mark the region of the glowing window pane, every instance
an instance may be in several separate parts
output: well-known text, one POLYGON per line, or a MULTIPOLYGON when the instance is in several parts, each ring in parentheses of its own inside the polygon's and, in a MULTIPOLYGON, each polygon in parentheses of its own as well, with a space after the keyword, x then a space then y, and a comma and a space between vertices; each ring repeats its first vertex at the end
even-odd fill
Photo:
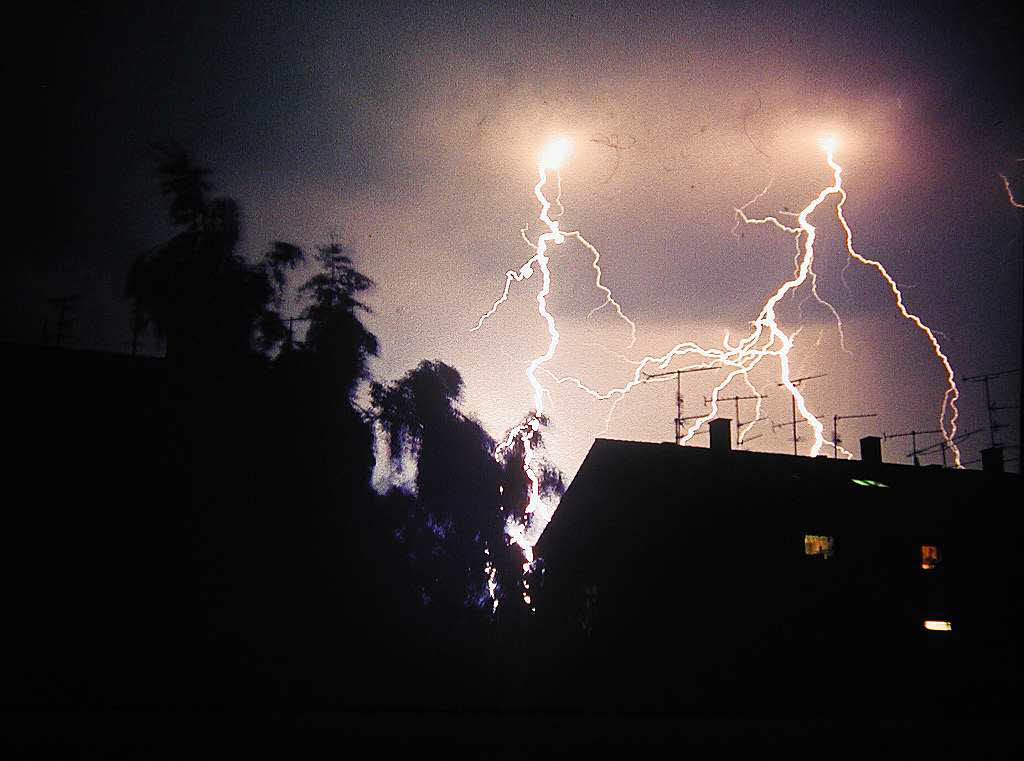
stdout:
POLYGON ((834 540, 832 536, 805 534, 804 539, 805 555, 812 556, 820 556, 824 558, 829 558, 833 556, 834 540))
POLYGON ((870 486, 884 488, 888 488, 888 485, 881 482, 876 481, 869 479, 859 479, 855 478, 851 479, 852 483, 861 486, 870 486))
POLYGON ((941 552, 938 546, 930 545, 921 545, 921 569, 926 570, 936 569, 941 561, 941 552))
POLYGON ((926 620, 924 623, 924 628, 931 631, 951 631, 952 627, 951 622, 947 621, 933 620, 926 620))

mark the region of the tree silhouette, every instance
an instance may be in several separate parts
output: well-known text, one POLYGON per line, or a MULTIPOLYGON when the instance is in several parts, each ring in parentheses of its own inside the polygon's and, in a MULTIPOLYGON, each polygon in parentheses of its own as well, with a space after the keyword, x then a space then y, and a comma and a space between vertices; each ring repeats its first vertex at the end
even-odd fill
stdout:
POLYGON ((187 357, 207 361, 242 356, 257 348, 268 350, 281 341, 285 333, 277 311, 284 283, 282 272, 301 261, 301 252, 289 244, 277 244, 259 264, 251 264, 236 252, 242 224, 241 209, 235 199, 209 196, 208 170, 195 164, 185 150, 173 141, 153 145, 160 160, 156 169, 164 196, 170 197, 169 216, 172 225, 180 230, 171 239, 140 254, 132 264, 126 280, 125 295, 135 303, 138 327, 152 326, 159 337, 166 339, 167 355, 174 365, 183 365, 187 357))
POLYGON ((264 255, 260 266, 269 286, 269 297, 263 303, 257 319, 257 345, 263 352, 271 352, 276 346, 283 345, 288 349, 292 348, 292 335, 290 330, 286 329, 279 310, 282 308, 287 284, 287 272, 294 269, 305 261, 305 255, 299 247, 288 242, 276 241, 264 255))
POLYGON ((310 322, 305 339, 305 350, 318 359, 322 373, 322 382, 341 398, 350 399, 358 383, 367 377, 366 365, 371 356, 377 356, 379 346, 376 337, 365 328, 358 318, 358 312, 370 313, 370 308, 356 298, 358 294, 373 287, 373 281, 356 270, 341 245, 333 242, 318 248, 314 257, 320 269, 300 287, 299 294, 310 297, 310 302, 302 312, 302 317, 310 322))
MULTIPOLYGON (((501 453, 503 468, 501 488, 503 510, 524 524, 531 518, 525 512, 529 499, 529 493, 532 483, 525 471, 526 445, 521 437, 510 437, 511 429, 505 433, 505 440, 510 440, 511 444, 503 448, 501 453)), ((533 431, 530 443, 532 453, 531 470, 537 475, 540 486, 540 496, 550 498, 559 497, 565 490, 563 475, 557 467, 546 458, 544 447, 544 428, 550 424, 546 415, 531 413, 517 427, 525 426, 531 420, 535 420, 540 424, 533 431)))
MULTIPOLYGON (((516 429, 521 429, 531 421, 538 421, 529 440, 530 454, 530 469, 538 479, 540 496, 546 505, 556 501, 565 490, 563 473, 547 459, 544 447, 544 430, 549 424, 548 417, 531 412, 513 429, 507 430, 502 440, 510 443, 501 449, 500 511, 507 522, 523 527, 527 534, 531 534, 538 529, 534 522, 542 518, 536 513, 528 513, 532 483, 526 471, 527 445, 522 437, 509 435, 516 429)), ((529 597, 535 602, 540 591, 534 569, 524 576, 522 569, 524 558, 517 548, 505 555, 499 555, 496 562, 505 562, 502 576, 505 580, 502 598, 512 604, 505 606, 505 612, 522 610, 521 604, 525 590, 524 581, 529 583, 529 597)))
MULTIPOLYGON (((187 628, 194 640, 194 668, 229 701, 246 700, 251 688, 291 700, 342 695, 356 702, 368 694, 395 701, 394 686, 401 679, 405 693, 429 704, 441 679, 450 698, 472 689, 481 663, 499 669, 513 642, 523 642, 522 628, 493 626, 492 608, 486 566, 496 571, 499 620, 522 620, 522 555, 504 532, 509 517, 523 518, 525 449, 513 447, 495 459, 495 443, 478 422, 458 409, 464 382, 455 367, 426 360, 393 384, 370 383, 370 411, 356 404, 380 344, 360 319, 371 310, 362 296, 374 286, 336 241, 320 246, 311 257, 315 269, 296 291, 307 330, 298 341, 280 318, 293 273, 307 258, 297 245, 276 240, 254 264, 237 253, 243 214, 235 200, 210 196, 209 174, 175 144, 161 144, 157 171, 175 232, 170 239, 138 256, 125 282, 139 326, 148 325, 166 339, 169 366, 167 393, 166 473, 169 510, 186 503, 187 556, 198 582, 187 628), (369 483, 374 464, 373 423, 389 438, 391 465, 415 467, 415 493, 372 494, 369 483)), ((550 470, 545 480, 561 483, 550 470)))
MULTIPOLYGON (((374 512, 374 497, 369 484, 374 462, 370 423, 353 401, 361 380, 368 377, 367 361, 379 351, 376 337, 360 322, 359 313, 371 311, 357 296, 373 287, 372 281, 358 272, 339 244, 322 245, 313 256, 315 271, 296 291, 305 302, 299 316, 309 321, 303 340, 293 340, 285 330, 280 350, 270 365, 271 383, 266 397, 274 401, 261 419, 257 505, 268 528, 266 542, 272 549, 267 555, 281 560, 274 570, 274 605, 264 603, 270 623, 292 649, 288 657, 307 684, 319 684, 322 691, 338 690, 339 680, 351 680, 362 665, 355 654, 366 651, 380 619, 373 611, 380 549, 391 537, 374 512)), ((287 270, 305 259, 297 248, 278 242, 263 259, 279 294, 287 281, 287 270)))
MULTIPOLYGON (((357 270, 338 243, 322 245, 314 256, 318 268, 297 291, 309 301, 300 314, 309 324, 303 342, 292 342, 288 336, 274 364, 275 396, 280 402, 274 425, 277 440, 291 442, 286 451, 277 455, 288 462, 287 468, 295 477, 288 480, 288 489, 305 493, 309 510, 323 510, 333 521, 344 520, 337 529, 346 532, 345 541, 356 539, 350 521, 353 512, 364 508, 370 501, 369 482, 374 463, 370 422, 353 401, 360 382, 368 377, 367 361, 379 351, 377 339, 360 321, 359 312, 370 313, 370 308, 355 296, 373 287, 373 282, 357 270)), ((266 258, 277 283, 283 284, 283 270, 302 260, 301 251, 278 243, 266 258)))
POLYGON ((500 489, 504 477, 503 466, 494 457, 495 442, 476 421, 460 412, 457 406, 463 392, 463 380, 456 369, 440 361, 424 361, 392 385, 372 384, 371 395, 379 426, 388 439, 392 467, 399 471, 415 462, 415 498, 404 500, 408 510, 397 533, 406 547, 411 573, 423 602, 444 607, 453 617, 469 603, 490 608, 485 567, 489 562, 496 570, 500 596, 517 589, 521 563, 504 532, 506 516, 502 511, 500 489))

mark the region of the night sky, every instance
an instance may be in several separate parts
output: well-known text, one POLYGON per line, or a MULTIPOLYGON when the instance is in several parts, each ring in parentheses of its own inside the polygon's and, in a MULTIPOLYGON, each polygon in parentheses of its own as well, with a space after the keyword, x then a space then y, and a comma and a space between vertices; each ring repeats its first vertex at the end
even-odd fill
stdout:
MULTIPOLYGON (((3 339, 37 342, 49 297, 80 293, 73 345, 122 351, 129 336, 129 306, 121 294, 132 257, 171 234, 148 143, 173 137, 211 170, 216 193, 237 197, 245 212, 244 250, 256 257, 274 240, 294 241, 309 251, 333 238, 348 246, 357 266, 376 281, 367 325, 382 341, 376 377, 393 380, 425 358, 456 365, 466 380, 465 409, 497 437, 531 409, 525 364, 545 350, 547 334, 535 302, 539 277, 513 286, 509 301, 479 332, 468 332, 501 294, 505 274, 531 257, 519 234, 539 235, 536 154, 553 136, 567 136, 575 148, 563 169, 563 229, 577 229, 601 251, 605 282, 638 328, 637 344, 627 351, 629 330, 609 309, 585 319, 604 298, 593 286, 588 253, 572 240, 552 250, 552 310, 564 337, 550 369, 605 389, 625 383, 633 369, 612 354, 659 354, 686 339, 719 347, 724 333, 745 334, 768 296, 793 272, 794 241, 776 229, 735 227, 734 211, 772 182, 770 191, 747 210, 753 215, 799 210, 832 180, 818 141, 833 133, 849 199, 845 208, 859 253, 883 262, 904 289, 907 305, 938 333, 958 377, 1020 367, 1022 219, 1007 197, 999 173, 1024 197, 1024 136, 1018 18, 986 6, 855 3, 638 4, 627 8, 544 2, 497 10, 481 6, 238 3, 140 3, 121 13, 79 8, 38 18, 22 49, 10 166, 15 167, 17 244, 3 259, 3 339)), ((793 376, 829 373, 805 386, 809 405, 831 428, 832 415, 877 413, 877 418, 844 421, 839 432, 856 455, 859 436, 936 428, 945 378, 923 335, 899 317, 887 288, 874 271, 855 264, 840 278, 846 259, 832 201, 816 213, 819 290, 842 315, 850 355, 841 352, 834 318, 800 292, 778 309, 783 330, 801 329, 793 355, 793 376)), ((567 386, 550 386, 550 456, 571 478, 596 435, 665 442, 673 437, 674 383, 642 387, 621 402, 605 431, 609 407, 567 386)), ((770 395, 766 411, 776 423, 789 418, 790 400, 776 389, 777 365, 765 363, 752 379, 770 395)), ((987 426, 981 385, 962 382, 961 431, 987 426)), ((685 414, 698 414, 719 373, 698 373, 684 378, 685 414)), ((749 449, 791 452, 788 431, 759 422, 749 449)), ((1017 375, 993 381, 993 402, 1016 403, 1017 375)), ((904 463, 909 441, 886 442, 885 459, 904 463)), ((965 441, 964 461, 975 460, 988 432, 965 441)), ((1017 444, 1016 424, 1001 432, 1004 443, 1017 444)), ((725 393, 750 393, 739 383, 725 393)))

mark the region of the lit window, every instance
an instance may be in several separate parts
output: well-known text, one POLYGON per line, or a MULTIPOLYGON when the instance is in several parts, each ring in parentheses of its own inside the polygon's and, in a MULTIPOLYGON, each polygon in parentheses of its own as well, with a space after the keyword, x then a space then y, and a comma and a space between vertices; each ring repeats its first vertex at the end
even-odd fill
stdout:
POLYGON ((859 479, 855 478, 851 479, 852 483, 861 486, 871 486, 875 487, 888 488, 888 485, 881 482, 869 479, 859 479))
POLYGON ((948 632, 952 630, 951 622, 939 620, 926 620, 924 623, 924 628, 930 631, 943 631, 948 632))
POLYGON ((812 556, 820 556, 824 558, 830 558, 833 554, 834 539, 830 536, 805 534, 804 539, 805 555, 812 556))
POLYGON ((921 545, 921 568, 924 570, 931 570, 937 568, 941 561, 941 552, 939 547, 934 545, 921 545))

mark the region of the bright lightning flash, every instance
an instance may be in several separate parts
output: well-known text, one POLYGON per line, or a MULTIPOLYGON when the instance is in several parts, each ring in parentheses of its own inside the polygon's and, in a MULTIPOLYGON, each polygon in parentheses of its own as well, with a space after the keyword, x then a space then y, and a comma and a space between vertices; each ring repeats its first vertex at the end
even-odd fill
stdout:
MULTIPOLYGON (((527 379, 533 391, 533 410, 524 422, 514 428, 495 450, 495 457, 499 459, 518 442, 522 444, 524 451, 523 469, 530 483, 528 501, 525 510, 529 523, 537 525, 525 525, 514 516, 509 517, 506 530, 510 540, 521 548, 524 556, 523 571, 525 577, 534 563, 533 544, 555 510, 545 504, 540 493, 540 477, 534 466, 536 457, 534 450, 535 437, 542 424, 545 390, 537 377, 537 371, 555 355, 560 337, 554 318, 546 307, 551 288, 549 245, 562 245, 568 237, 575 238, 593 255, 592 266, 595 272, 595 286, 605 294, 605 301, 589 313, 588 317, 611 304, 621 319, 629 325, 631 338, 629 347, 636 341, 636 325, 626 316, 608 288, 603 285, 599 251, 578 232, 562 232, 557 221, 549 217, 552 205, 544 193, 549 171, 555 173, 557 192, 555 202, 561 208, 561 167, 571 153, 572 146, 568 139, 559 137, 546 145, 538 155, 538 180, 534 188, 534 194, 540 204, 539 218, 546 229, 533 244, 527 237, 525 229, 520 232, 535 254, 516 271, 508 270, 503 294, 479 320, 473 331, 477 330, 507 300, 512 281, 521 282, 532 277, 537 266, 543 279, 537 296, 538 312, 546 324, 549 338, 547 350, 531 361, 526 370, 527 379)), ((531 605, 528 582, 524 579, 524 603, 531 605)))
MULTIPOLYGON (((952 450, 956 466, 961 468, 960 453, 953 440, 956 430, 958 392, 952 368, 933 331, 905 307, 902 294, 895 281, 880 262, 861 256, 853 247, 852 232, 843 211, 847 195, 842 183, 842 169, 833 158, 838 141, 834 136, 827 136, 820 142, 834 180, 796 215, 797 226, 786 225, 775 216, 752 218, 745 213, 752 201, 735 210, 738 224, 772 225, 795 237, 797 248, 793 277, 782 284, 768 300, 753 323, 753 332, 734 346, 726 333, 722 349, 704 348, 690 342, 678 344, 665 354, 657 357, 648 356, 636 362, 633 377, 621 387, 602 392, 592 390, 575 377, 558 377, 548 373, 556 383, 570 383, 600 400, 613 399, 613 404, 605 421, 606 429, 618 402, 637 385, 646 382, 645 369, 649 364, 665 370, 677 357, 694 355, 702 360, 679 369, 719 366, 730 369, 725 378, 711 392, 709 413, 695 419, 680 442, 687 443, 705 423, 718 415, 718 398, 734 379, 741 378, 758 398, 755 420, 739 433, 741 440, 761 415, 761 396, 749 380, 749 373, 767 357, 777 357, 779 364, 779 381, 791 394, 802 417, 814 430, 814 441, 809 454, 815 457, 828 442, 824 437, 822 424, 809 410, 805 399, 791 379, 789 354, 799 330, 789 335, 780 328, 776 315, 776 305, 788 294, 794 292, 809 280, 812 296, 831 311, 838 324, 841 343, 845 349, 841 319, 833 306, 818 296, 813 265, 816 228, 808 219, 833 194, 839 197, 835 212, 844 232, 846 249, 850 259, 876 269, 889 286, 901 315, 925 334, 946 374, 947 386, 940 409, 939 419, 944 438, 952 450)), ((767 186, 753 201, 757 200, 767 192, 767 186)), ((849 459, 851 454, 837 446, 849 459)))
POLYGON ((568 157, 571 151, 571 144, 567 138, 559 137, 549 143, 541 152, 539 159, 540 166, 542 170, 559 170, 562 164, 568 157))
MULTIPOLYGON (((549 170, 556 174, 558 193, 555 202, 561 207, 561 167, 571 153, 571 144, 563 137, 551 142, 538 154, 538 181, 533 191, 541 206, 539 218, 546 229, 533 244, 522 230, 522 236, 535 254, 517 270, 507 272, 504 292, 472 330, 478 330, 508 298, 511 284, 529 279, 538 268, 543 280, 537 295, 538 312, 546 324, 549 338, 547 350, 530 362, 525 373, 534 395, 534 411, 495 448, 496 459, 519 442, 524 446, 524 469, 531 485, 526 514, 540 516, 541 530, 555 510, 540 498, 540 478, 534 467, 534 438, 541 428, 546 390, 536 375, 541 371, 558 384, 569 383, 599 400, 614 400, 604 424, 606 429, 617 405, 636 386, 648 382, 645 370, 650 364, 664 370, 677 358, 692 356, 697 361, 680 369, 720 367, 728 372, 710 394, 710 412, 694 419, 680 443, 687 443, 705 423, 717 416, 719 395, 738 378, 758 397, 755 418, 739 435, 740 441, 762 416, 762 396, 750 381, 749 373, 767 357, 777 358, 779 383, 790 392, 801 417, 815 432, 809 455, 815 457, 827 443, 820 420, 813 414, 791 375, 789 355, 800 329, 787 334, 780 326, 775 310, 779 302, 809 281, 812 296, 831 311, 837 322, 842 343, 842 323, 835 308, 818 295, 813 267, 816 229, 809 219, 829 197, 837 196, 836 216, 843 230, 848 259, 875 269, 888 285, 900 314, 925 334, 946 375, 947 385, 938 416, 944 439, 953 453, 955 466, 962 467, 959 451, 953 440, 956 432, 958 390, 951 365, 934 332, 906 307, 898 284, 880 262, 864 257, 854 249, 852 231, 843 211, 848 196, 842 184, 842 167, 834 160, 837 138, 829 134, 820 143, 833 179, 796 215, 796 226, 782 223, 777 216, 749 217, 745 210, 767 192, 768 186, 747 205, 734 209, 738 225, 771 225, 794 237, 797 246, 793 275, 774 291, 751 324, 751 333, 734 345, 726 331, 721 348, 704 348, 692 342, 681 342, 663 355, 625 361, 634 366, 633 376, 623 385, 604 392, 596 391, 574 377, 557 377, 543 366, 555 356, 560 337, 554 318, 546 307, 551 288, 549 245, 562 245, 569 236, 575 238, 592 253, 597 286, 607 298, 592 314, 610 303, 631 329, 630 347, 636 338, 635 324, 625 316, 609 290, 601 283, 600 253, 577 232, 565 232, 549 214, 552 204, 544 194, 549 170)), ((510 517, 505 529, 511 541, 522 549, 524 575, 534 562, 533 547, 538 534, 528 535, 533 527, 510 517)), ((530 606, 529 586, 525 582, 524 602, 530 606)), ((849 459, 853 455, 837 446, 849 459)))

